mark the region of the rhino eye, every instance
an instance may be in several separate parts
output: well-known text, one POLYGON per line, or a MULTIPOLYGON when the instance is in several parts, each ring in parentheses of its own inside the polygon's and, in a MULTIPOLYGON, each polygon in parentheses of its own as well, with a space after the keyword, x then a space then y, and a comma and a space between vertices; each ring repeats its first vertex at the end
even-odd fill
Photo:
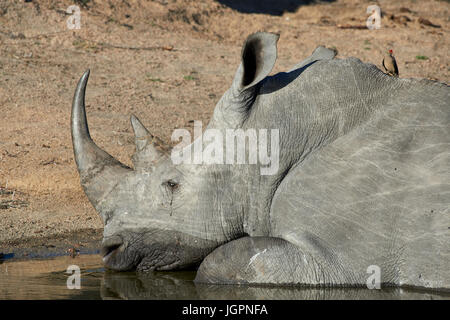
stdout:
POLYGON ((172 190, 170 191, 174 191, 178 188, 179 184, 171 180, 170 180, 166 182, 166 185, 172 190))

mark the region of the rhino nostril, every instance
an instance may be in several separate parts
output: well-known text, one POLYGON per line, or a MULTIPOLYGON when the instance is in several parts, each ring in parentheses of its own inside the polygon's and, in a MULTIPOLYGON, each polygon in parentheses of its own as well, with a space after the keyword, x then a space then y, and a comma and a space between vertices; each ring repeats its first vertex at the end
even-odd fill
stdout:
POLYGON ((102 248, 102 253, 103 257, 105 257, 107 256, 117 249, 122 245, 120 244, 115 244, 117 245, 113 245, 105 247, 102 248))
POLYGON ((123 240, 120 238, 122 237, 113 237, 103 241, 102 246, 101 253, 104 259, 112 253, 118 249, 123 245, 123 240))

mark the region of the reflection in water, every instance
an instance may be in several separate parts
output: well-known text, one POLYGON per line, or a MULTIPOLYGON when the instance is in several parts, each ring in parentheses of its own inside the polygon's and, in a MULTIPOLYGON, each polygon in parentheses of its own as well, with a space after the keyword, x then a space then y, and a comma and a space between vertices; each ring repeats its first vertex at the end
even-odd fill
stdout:
POLYGON ((195 276, 195 272, 163 272, 142 274, 106 272, 103 278, 101 288, 101 295, 103 299, 200 299, 227 300, 289 300, 356 299, 449 299, 450 295, 441 295, 429 292, 391 288, 380 290, 371 290, 364 288, 336 288, 330 289, 308 288, 300 288, 292 286, 246 286, 197 284, 192 281, 195 276))
POLYGON ((193 280, 196 272, 120 273, 103 270, 100 255, 82 255, 73 259, 67 256, 44 260, 6 261, 0 265, 0 299, 193 299, 223 299, 227 300, 292 299, 450 299, 450 294, 442 293, 425 292, 395 288, 379 290, 369 290, 364 288, 354 289, 316 289, 292 287, 286 287, 213 285, 195 284, 193 280), (81 290, 69 290, 66 285, 68 276, 65 272, 68 266, 73 264, 79 266, 81 270, 81 290))

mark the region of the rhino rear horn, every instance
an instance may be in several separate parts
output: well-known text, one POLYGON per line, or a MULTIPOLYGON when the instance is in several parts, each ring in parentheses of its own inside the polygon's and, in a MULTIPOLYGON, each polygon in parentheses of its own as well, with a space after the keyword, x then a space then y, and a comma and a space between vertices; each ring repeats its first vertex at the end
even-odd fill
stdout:
POLYGON ((150 133, 135 115, 131 115, 130 120, 130 121, 132 125, 135 136, 136 151, 141 151, 148 145, 149 139, 153 138, 150 133))
POLYGON ((91 138, 86 117, 85 104, 85 92, 90 72, 88 69, 83 75, 79 81, 73 99, 71 119, 71 129, 73 146, 76 164, 80 175, 81 183, 86 194, 93 205, 96 206, 109 191, 122 179, 124 175, 133 170, 131 169, 114 158, 106 152, 97 146, 91 138))
POLYGON ((165 147, 163 141, 157 137, 152 135, 135 115, 131 115, 130 119, 133 129, 135 135, 135 139, 136 151, 132 158, 134 165, 137 170, 142 168, 149 169, 161 159, 166 157, 169 152, 169 148, 165 147))

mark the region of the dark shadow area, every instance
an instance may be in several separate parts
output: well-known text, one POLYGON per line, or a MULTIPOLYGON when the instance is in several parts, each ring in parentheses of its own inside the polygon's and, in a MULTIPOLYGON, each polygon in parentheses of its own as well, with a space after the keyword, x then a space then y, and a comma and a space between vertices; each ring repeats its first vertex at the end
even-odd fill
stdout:
POLYGON ((279 16, 286 12, 294 12, 302 5, 306 5, 315 3, 326 2, 333 2, 336 0, 320 0, 322 1, 314 0, 217 0, 218 2, 242 13, 252 13, 267 14, 279 16))
POLYGON ((314 60, 299 68, 288 72, 281 72, 274 75, 266 77, 261 84, 265 84, 260 87, 258 94, 262 95, 263 94, 269 94, 279 90, 286 86, 296 79, 299 76, 309 67, 319 60, 314 60))

